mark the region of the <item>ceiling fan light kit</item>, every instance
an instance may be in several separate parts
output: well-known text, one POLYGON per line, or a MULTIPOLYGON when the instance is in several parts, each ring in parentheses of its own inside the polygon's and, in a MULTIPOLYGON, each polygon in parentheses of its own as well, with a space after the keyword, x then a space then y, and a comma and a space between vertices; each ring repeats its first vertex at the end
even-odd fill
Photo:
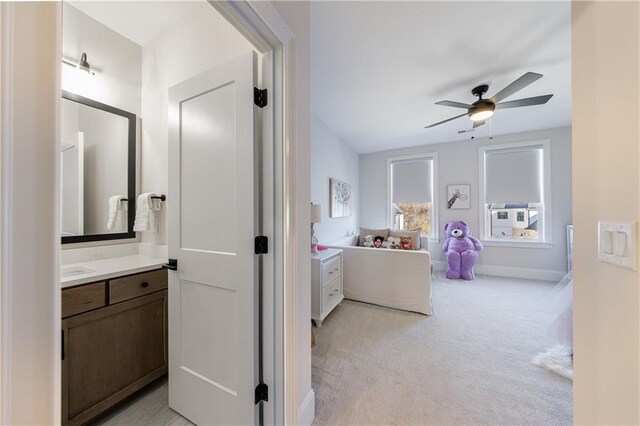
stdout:
POLYGON ((492 104, 488 104, 484 105, 475 106, 469 114, 468 114, 470 119, 475 122, 483 121, 491 117, 494 113, 495 106, 492 104))
POLYGON ((488 91, 489 85, 481 85, 473 88, 471 93, 479 99, 471 104, 462 103, 447 100, 436 102, 439 105, 467 109, 467 113, 456 116, 425 127, 430 128, 443 124, 466 115, 474 122, 473 128, 484 125, 486 120, 491 117, 496 109, 505 109, 546 104, 553 95, 546 95, 527 98, 507 102, 499 103, 499 102, 541 78, 542 74, 527 72, 522 76, 489 99, 483 99, 483 95, 488 91))

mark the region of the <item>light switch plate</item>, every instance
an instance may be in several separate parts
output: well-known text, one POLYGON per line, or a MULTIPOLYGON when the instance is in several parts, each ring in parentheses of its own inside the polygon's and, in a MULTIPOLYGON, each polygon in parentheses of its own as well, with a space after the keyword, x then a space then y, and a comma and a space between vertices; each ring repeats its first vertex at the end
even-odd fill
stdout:
POLYGON ((637 244, 637 224, 634 222, 614 222, 598 221, 598 259, 603 262, 609 263, 617 266, 633 270, 637 270, 637 254, 636 250, 637 244))
POLYGON ((613 254, 613 247, 612 232, 607 230, 603 230, 599 232, 600 239, 599 246, 601 251, 605 254, 613 254))
POLYGON ((627 233, 618 231, 615 234, 614 247, 613 254, 617 256, 623 257, 627 257, 627 233))

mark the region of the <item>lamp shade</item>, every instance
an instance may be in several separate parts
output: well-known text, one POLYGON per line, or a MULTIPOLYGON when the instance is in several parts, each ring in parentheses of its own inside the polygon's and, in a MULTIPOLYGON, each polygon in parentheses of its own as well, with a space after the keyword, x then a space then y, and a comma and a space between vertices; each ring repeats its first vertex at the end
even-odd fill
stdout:
POLYGON ((322 205, 318 204, 311 204, 311 223, 321 223, 322 221, 322 205))

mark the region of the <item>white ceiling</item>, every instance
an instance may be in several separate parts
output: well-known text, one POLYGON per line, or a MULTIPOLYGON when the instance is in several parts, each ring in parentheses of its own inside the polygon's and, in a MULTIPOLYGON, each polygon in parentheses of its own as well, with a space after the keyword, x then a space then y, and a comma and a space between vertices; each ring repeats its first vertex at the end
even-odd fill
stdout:
POLYGON ((571 125, 571 23, 570 2, 363 2, 312 2, 311 57, 311 82, 312 112, 358 152, 363 153, 416 145, 469 139, 471 135, 479 137, 512 133, 571 125), (461 135, 457 131, 473 128, 467 116, 428 130, 424 126, 464 113, 462 109, 434 105, 436 101, 447 100, 470 103, 476 100, 469 91, 478 84, 489 84, 488 98, 528 71, 540 73, 545 76, 506 100, 511 100, 546 94, 555 94, 546 105, 497 111, 492 119, 473 133, 461 135))
POLYGON ((99 1, 74 0, 66 2, 137 44, 143 46, 168 29, 176 25, 182 18, 187 19, 191 16, 196 16, 206 13, 218 13, 205 0, 190 1, 99 1))

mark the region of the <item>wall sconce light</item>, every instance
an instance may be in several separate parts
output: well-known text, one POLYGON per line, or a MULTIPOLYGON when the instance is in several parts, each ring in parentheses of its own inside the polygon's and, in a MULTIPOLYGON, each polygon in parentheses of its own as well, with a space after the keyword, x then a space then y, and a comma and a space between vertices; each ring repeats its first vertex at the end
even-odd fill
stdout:
POLYGON ((82 52, 79 63, 74 63, 73 61, 66 59, 62 58, 62 63, 64 64, 85 72, 90 75, 94 77, 95 73, 91 68, 91 66, 87 59, 87 54, 84 52, 82 52))

